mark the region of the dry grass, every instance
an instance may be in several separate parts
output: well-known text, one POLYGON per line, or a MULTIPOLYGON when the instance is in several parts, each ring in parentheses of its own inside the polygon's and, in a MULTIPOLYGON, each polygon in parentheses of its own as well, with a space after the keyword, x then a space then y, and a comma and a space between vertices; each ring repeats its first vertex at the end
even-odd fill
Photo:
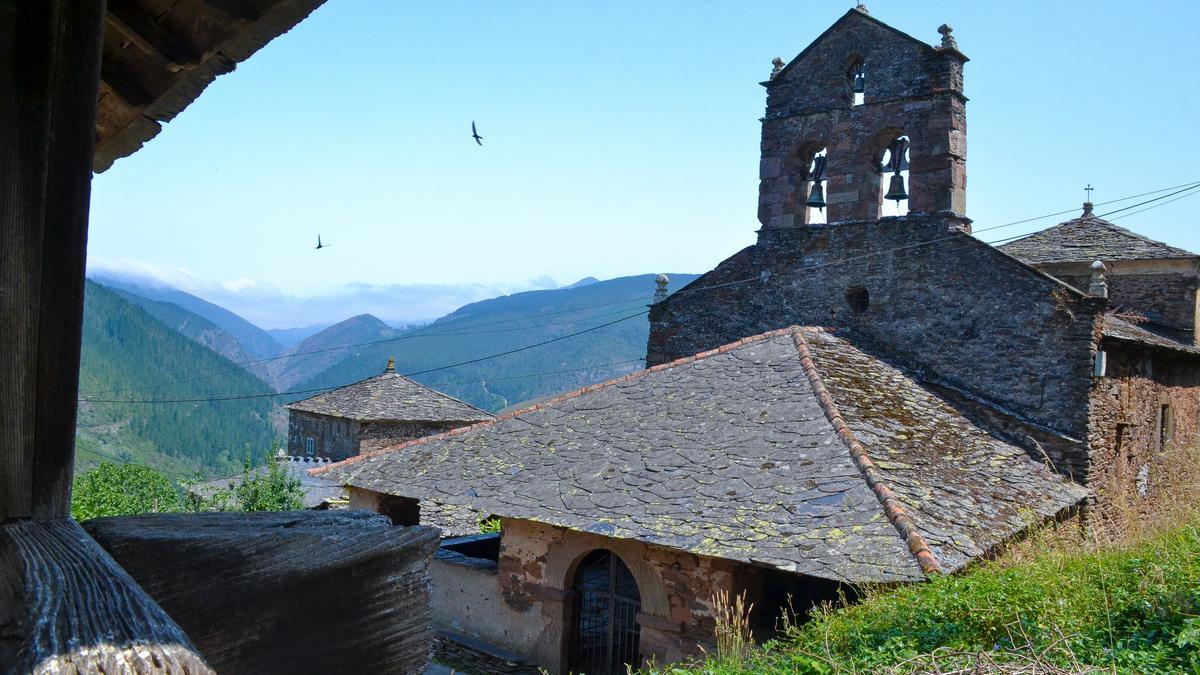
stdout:
POLYGON ((711 600, 716 625, 715 629, 716 657, 719 662, 729 665, 740 665, 749 657, 753 644, 750 623, 750 616, 754 603, 746 603, 746 596, 745 592, 732 597, 726 590, 716 591, 711 600))

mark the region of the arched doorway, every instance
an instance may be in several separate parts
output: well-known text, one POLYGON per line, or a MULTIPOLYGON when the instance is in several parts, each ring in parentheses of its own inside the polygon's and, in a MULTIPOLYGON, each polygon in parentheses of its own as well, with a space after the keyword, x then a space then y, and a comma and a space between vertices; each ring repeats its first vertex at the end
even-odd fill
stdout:
POLYGON ((640 663, 639 630, 636 618, 641 606, 640 593, 633 575, 619 557, 607 550, 599 549, 585 555, 573 577, 574 607, 571 638, 570 668, 572 672, 594 675, 621 674, 626 672, 626 663, 636 668, 640 663))

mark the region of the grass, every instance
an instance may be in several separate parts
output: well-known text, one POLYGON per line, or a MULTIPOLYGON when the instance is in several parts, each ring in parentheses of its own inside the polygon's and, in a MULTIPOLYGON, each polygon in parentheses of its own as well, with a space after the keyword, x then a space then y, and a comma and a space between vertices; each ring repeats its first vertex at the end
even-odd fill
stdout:
POLYGON ((1191 490, 1173 491, 1179 497, 1149 520, 1143 508, 1104 516, 1103 529, 1087 540, 1064 534, 1064 528, 1045 528, 993 559, 961 574, 938 577, 927 583, 890 588, 864 588, 864 599, 854 605, 826 606, 816 609, 810 622, 786 626, 783 637, 752 649, 744 659, 716 659, 660 670, 670 675, 754 673, 900 673, 925 672, 1084 673, 1200 673, 1200 511, 1194 503, 1194 482, 1191 490))

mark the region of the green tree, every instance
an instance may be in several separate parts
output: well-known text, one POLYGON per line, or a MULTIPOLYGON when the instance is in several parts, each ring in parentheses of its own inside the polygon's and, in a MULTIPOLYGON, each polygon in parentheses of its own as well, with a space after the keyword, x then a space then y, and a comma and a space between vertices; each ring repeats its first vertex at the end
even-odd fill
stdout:
POLYGON ((184 504, 180 490, 163 473, 134 464, 119 465, 103 461, 99 466, 74 478, 72 498, 72 516, 77 520, 82 521, 97 517, 159 512, 175 512, 183 510, 184 504))
POLYGON ((276 456, 278 445, 274 443, 267 457, 266 469, 257 469, 252 466, 250 447, 246 447, 243 477, 241 481, 232 483, 226 502, 229 508, 222 508, 218 510, 257 511, 281 511, 302 509, 304 492, 299 480, 291 477, 285 466, 277 461, 276 456))

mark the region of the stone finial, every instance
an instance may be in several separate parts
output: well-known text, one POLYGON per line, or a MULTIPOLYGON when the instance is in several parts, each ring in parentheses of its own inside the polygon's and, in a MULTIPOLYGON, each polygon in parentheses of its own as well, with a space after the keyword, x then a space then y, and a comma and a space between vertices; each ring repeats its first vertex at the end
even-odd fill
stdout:
POLYGON ((284 461, 288 458, 286 452, 283 448, 279 448, 275 454, 275 459, 278 461, 284 461))
POLYGON ((384 371, 386 373, 391 373, 395 372, 395 362, 394 357, 389 357, 387 364, 384 371))
POLYGON ((1104 298, 1108 298, 1108 289, 1105 276, 1106 269, 1104 264, 1101 260, 1096 260, 1090 265, 1091 275, 1088 291, 1089 296, 1104 298))
POLYGON ((656 276, 656 290, 653 299, 653 303, 656 304, 666 299, 668 295, 668 291, 669 277, 663 273, 656 276))
POLYGON ((864 3, 859 2, 854 9, 864 14, 870 15, 868 9, 864 3))
POLYGON ((1093 210, 1093 203, 1089 201, 1085 201, 1083 204, 1083 212, 1081 217, 1094 217, 1093 210))
POLYGON ((773 57, 772 62, 773 68, 770 75, 770 79, 775 79, 782 71, 785 65, 784 61, 778 56, 774 58, 773 57))
POLYGON ((942 36, 941 43, 941 47, 947 49, 952 49, 957 50, 958 48, 955 38, 951 35, 953 28, 947 24, 942 24, 937 30, 942 36))

